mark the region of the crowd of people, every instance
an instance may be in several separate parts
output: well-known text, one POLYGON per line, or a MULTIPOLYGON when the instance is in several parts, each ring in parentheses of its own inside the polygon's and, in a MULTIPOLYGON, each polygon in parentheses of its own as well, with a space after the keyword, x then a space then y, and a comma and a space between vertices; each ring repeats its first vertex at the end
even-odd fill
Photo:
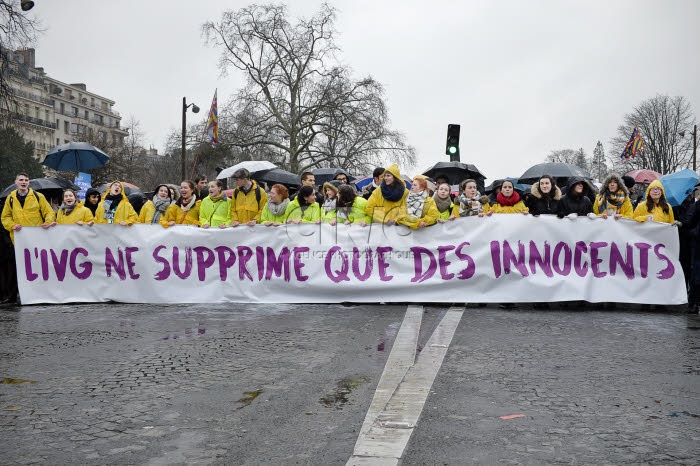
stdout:
MULTIPOLYGON (((583 216, 661 222, 678 226, 681 238, 681 262, 689 290, 689 302, 692 309, 697 310, 700 294, 695 278, 700 272, 692 264, 700 262, 699 234, 700 210, 692 195, 675 211, 667 202, 662 184, 658 180, 649 184, 643 201, 629 195, 629 180, 613 173, 604 180, 598 193, 592 192, 590 185, 584 178, 572 177, 561 189, 553 177, 544 174, 527 192, 519 191, 510 179, 496 182, 489 197, 479 192, 476 179, 467 179, 460 182, 458 195, 453 195, 445 177, 437 177, 437 183, 423 175, 414 176, 409 190, 397 164, 387 168, 379 167, 373 171, 373 180, 359 192, 348 181, 347 175, 341 173, 331 182, 324 183, 319 192, 312 171, 301 174, 301 187, 292 196, 286 186, 277 183, 267 189, 254 180, 246 169, 240 169, 232 175, 236 186, 228 197, 221 180, 207 181, 206 177, 182 181, 178 190, 166 184, 156 185, 151 199, 129 199, 121 181, 113 181, 103 195, 91 188, 81 203, 75 190, 64 190, 62 202, 55 213, 42 194, 29 188, 29 178, 26 173, 18 173, 15 182, 17 189, 8 196, 2 209, 2 223, 8 234, 1 252, 9 259, 4 261, 14 269, 13 248, 14 234, 25 226, 39 226, 46 229, 63 224, 90 226, 96 223, 117 225, 127 227, 137 223, 156 224, 166 228, 183 225, 222 229, 260 224, 270 228, 290 223, 356 224, 363 227, 371 223, 396 224, 419 229, 465 217, 481 217, 501 214, 548 215, 571 219, 583 216)), ((17 300, 15 271, 3 270, 1 285, 4 301, 17 300)))

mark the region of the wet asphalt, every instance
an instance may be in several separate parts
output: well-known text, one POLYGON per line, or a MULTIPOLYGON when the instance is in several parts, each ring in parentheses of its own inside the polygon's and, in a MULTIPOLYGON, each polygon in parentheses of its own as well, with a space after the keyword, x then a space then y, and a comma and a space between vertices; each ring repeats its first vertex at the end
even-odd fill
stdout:
MULTIPOLYGON (((143 305, 101 304, 95 305, 0 307, 0 464, 345 464, 350 456, 405 312, 403 305, 143 305)), ((638 306, 574 306, 537 310, 529 306, 505 310, 492 306, 466 309, 400 464, 667 464, 693 464, 700 455, 700 322, 697 315, 685 314, 681 308, 643 310, 638 306)), ((419 340, 419 353, 449 307, 425 305, 419 340)))

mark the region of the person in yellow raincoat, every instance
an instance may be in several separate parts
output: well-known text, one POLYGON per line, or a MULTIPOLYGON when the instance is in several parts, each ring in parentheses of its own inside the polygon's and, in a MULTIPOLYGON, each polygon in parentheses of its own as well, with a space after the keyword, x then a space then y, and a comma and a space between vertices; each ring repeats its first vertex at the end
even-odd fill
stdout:
POLYGON ((239 169, 232 175, 237 187, 233 190, 230 208, 231 208, 231 226, 235 227, 242 223, 251 226, 259 223, 263 208, 268 201, 268 195, 255 181, 250 179, 249 171, 245 169, 239 169))
POLYGON ((167 228, 176 225, 200 225, 199 218, 200 209, 202 201, 197 198, 196 193, 196 186, 194 182, 190 180, 181 181, 180 188, 180 198, 166 210, 165 215, 160 221, 161 225, 167 228))
POLYGON ((413 179, 412 186, 406 200, 406 205, 405 209, 397 219, 397 223, 408 226, 412 229, 417 229, 432 225, 438 222, 439 213, 435 201, 429 195, 426 179, 417 177, 413 179))
POLYGON ((94 225, 94 218, 90 209, 84 206, 83 203, 78 200, 76 192, 70 189, 66 189, 63 194, 63 200, 62 204, 59 208, 57 215, 56 223, 63 225, 67 224, 84 225, 86 224, 90 226, 94 225))
POLYGON ((168 185, 164 184, 160 184, 155 188, 152 200, 148 200, 143 206, 138 218, 138 223, 151 224, 161 224, 161 220, 163 220, 174 201, 173 200, 172 193, 168 185))
POLYGON ((528 214, 528 210, 517 191, 515 191, 513 183, 508 180, 504 180, 501 186, 501 190, 496 197, 496 203, 492 205, 486 215, 499 214, 504 214, 521 213, 526 215, 528 214))
POLYGON ((231 225, 230 206, 231 202, 223 192, 223 183, 219 180, 213 180, 208 183, 208 188, 209 195, 202 200, 199 213, 199 221, 202 228, 206 229, 210 227, 226 228, 231 225))
POLYGON ((668 203, 665 196, 665 191, 662 184, 659 180, 654 180, 647 188, 645 201, 639 203, 634 211, 633 218, 639 222, 645 222, 649 220, 659 222, 674 224, 675 222, 673 211, 671 207, 668 203))
POLYGON ((358 224, 363 227, 371 223, 371 218, 366 214, 365 209, 367 201, 363 197, 359 196, 353 187, 347 184, 339 186, 337 198, 336 208, 328 215, 323 219, 333 225, 339 223, 343 223, 347 225, 352 224, 358 224))
POLYGON ((289 198, 289 191, 283 184, 274 184, 271 188, 269 194, 269 200, 265 205, 261 214, 260 223, 266 226, 278 226, 285 223, 289 213, 293 207, 289 198))
POLYGON ((11 192, 7 198, 1 214, 2 225, 9 231, 12 242, 14 243, 14 232, 19 230, 24 226, 40 226, 45 229, 50 227, 55 218, 55 214, 50 205, 43 195, 29 188, 30 178, 26 173, 22 172, 16 176, 15 183, 17 189, 11 192))
POLYGON ((373 223, 379 223, 394 224, 399 216, 405 213, 406 207, 406 198, 409 193, 402 178, 397 164, 391 164, 384 172, 380 186, 372 192, 367 202, 365 210, 366 214, 371 218, 373 223))
POLYGON ((102 201, 96 210, 95 217, 95 223, 102 224, 119 224, 125 226, 131 226, 138 220, 138 216, 129 201, 124 191, 123 184, 119 181, 114 181, 109 186, 107 190, 102 197, 102 201))
POLYGON ((595 198, 593 206, 593 213, 598 216, 605 218, 612 216, 617 220, 623 217, 628 218, 632 218, 633 214, 633 209, 628 190, 620 176, 613 173, 604 179, 599 193, 595 198))
POLYGON ((298 192, 297 195, 290 205, 291 205, 287 219, 287 223, 293 223, 297 224, 302 223, 321 223, 321 216, 320 207, 316 199, 314 188, 310 186, 302 186, 298 192))
POLYGON ((451 186, 447 183, 443 182, 438 185, 435 193, 433 196, 433 200, 434 200, 439 213, 438 222, 443 223, 447 221, 451 221, 456 219, 458 215, 459 206, 452 201, 451 194, 451 186))

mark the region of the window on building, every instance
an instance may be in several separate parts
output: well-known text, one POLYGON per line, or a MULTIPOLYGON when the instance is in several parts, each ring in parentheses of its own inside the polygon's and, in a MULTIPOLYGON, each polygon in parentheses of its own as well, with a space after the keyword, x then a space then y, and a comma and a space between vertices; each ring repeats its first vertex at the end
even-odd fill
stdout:
POLYGON ((60 112, 61 114, 65 114, 65 105, 64 103, 60 103, 60 112))
POLYGON ((95 101, 94 97, 91 97, 91 107, 95 107, 95 101))
POLYGON ((79 126, 73 122, 70 126, 71 128, 71 134, 76 135, 78 131, 77 127, 79 126))
POLYGON ((35 117, 36 119, 40 119, 40 111, 39 107, 35 107, 35 117))
POLYGON ((71 107, 72 113, 73 116, 77 117, 78 115, 78 108, 76 107, 71 107))
POLYGON ((98 131, 98 140, 102 142, 106 141, 105 140, 105 132, 103 131, 98 131))
POLYGON ((68 121, 64 121, 64 132, 65 134, 69 134, 70 130, 70 125, 68 121))
POLYGON ((60 139, 58 138, 56 138, 56 145, 59 145, 60 143, 60 139))
POLYGON ((85 110, 84 112, 84 116, 85 120, 89 120, 89 114, 88 110, 85 110))
POLYGON ((49 110, 47 109, 45 109, 45 119, 48 123, 49 119, 49 110))

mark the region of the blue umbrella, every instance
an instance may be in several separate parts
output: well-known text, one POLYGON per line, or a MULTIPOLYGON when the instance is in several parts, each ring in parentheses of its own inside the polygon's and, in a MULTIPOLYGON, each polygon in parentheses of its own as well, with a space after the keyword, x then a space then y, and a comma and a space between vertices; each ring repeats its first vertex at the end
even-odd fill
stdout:
POLYGON ((108 155, 86 142, 69 142, 69 143, 55 146, 47 155, 42 164, 57 171, 76 171, 83 172, 95 168, 103 167, 109 159, 108 155))
POLYGON ((671 174, 663 175, 659 180, 662 184, 664 188, 666 198, 669 204, 674 207, 680 205, 683 201, 694 189, 700 178, 696 172, 690 169, 685 169, 671 174))

